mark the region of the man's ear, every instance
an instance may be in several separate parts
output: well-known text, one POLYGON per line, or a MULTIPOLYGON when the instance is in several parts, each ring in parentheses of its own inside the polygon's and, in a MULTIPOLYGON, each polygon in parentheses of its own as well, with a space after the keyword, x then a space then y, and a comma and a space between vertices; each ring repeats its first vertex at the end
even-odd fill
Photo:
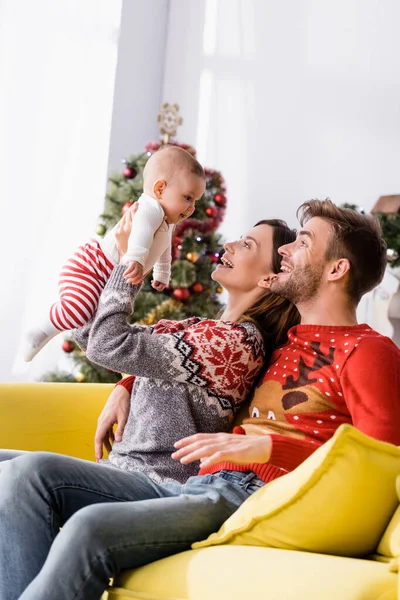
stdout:
POLYGON ((157 179, 153 186, 153 192, 156 198, 159 199, 161 198, 164 191, 166 187, 166 181, 162 179, 157 179))
POLYGON ((274 280, 277 278, 277 275, 273 274, 275 275, 266 276, 261 278, 258 282, 258 287, 260 287, 264 289, 269 289, 272 282, 274 280))
POLYGON ((333 262, 332 263, 328 273, 328 281, 337 281, 344 277, 345 275, 349 273, 350 269, 350 264, 349 260, 345 258, 341 258, 333 262))

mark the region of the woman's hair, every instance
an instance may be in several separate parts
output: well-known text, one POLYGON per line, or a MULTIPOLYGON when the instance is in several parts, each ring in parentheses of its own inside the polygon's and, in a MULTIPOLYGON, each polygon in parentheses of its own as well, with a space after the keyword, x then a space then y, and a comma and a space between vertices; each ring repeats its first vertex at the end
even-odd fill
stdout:
MULTIPOLYGON (((268 289, 265 293, 255 304, 245 311, 240 320, 241 322, 250 321, 254 323, 262 334, 265 346, 266 358, 268 362, 275 347, 282 345, 287 341, 287 333, 290 328, 300 322, 300 316, 296 307, 289 301, 275 294, 268 289)), ((278 248, 285 244, 292 243, 296 238, 296 231, 290 229, 285 221, 277 219, 263 220, 256 223, 255 227, 261 225, 268 225, 273 228, 273 248, 271 262, 272 271, 276 274, 280 272, 281 262, 281 257, 278 253, 278 248)))

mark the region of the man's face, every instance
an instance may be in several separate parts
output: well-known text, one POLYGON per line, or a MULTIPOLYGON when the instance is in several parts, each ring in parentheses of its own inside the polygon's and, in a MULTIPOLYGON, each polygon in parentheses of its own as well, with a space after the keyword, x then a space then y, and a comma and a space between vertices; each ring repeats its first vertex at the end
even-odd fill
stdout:
POLYGON ((308 301, 317 295, 324 280, 324 276, 327 264, 326 253, 332 234, 331 225, 323 219, 316 217, 309 220, 298 233, 297 238, 293 243, 282 246, 278 252, 282 256, 281 271, 278 276, 271 284, 271 291, 289 300, 297 305, 308 301))

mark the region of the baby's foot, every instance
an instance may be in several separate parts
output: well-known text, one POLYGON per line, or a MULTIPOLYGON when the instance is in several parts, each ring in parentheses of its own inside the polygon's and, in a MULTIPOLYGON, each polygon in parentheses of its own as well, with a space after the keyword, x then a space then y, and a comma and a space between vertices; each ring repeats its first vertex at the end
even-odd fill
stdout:
POLYGON ((54 332, 50 333, 46 333, 39 329, 35 330, 32 330, 27 333, 22 356, 25 362, 30 362, 47 343, 60 332, 58 330, 54 332))

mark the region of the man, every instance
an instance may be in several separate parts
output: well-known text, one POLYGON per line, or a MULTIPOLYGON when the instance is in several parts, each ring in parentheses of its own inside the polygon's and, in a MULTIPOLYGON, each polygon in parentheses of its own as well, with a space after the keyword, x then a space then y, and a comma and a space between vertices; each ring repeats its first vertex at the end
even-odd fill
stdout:
POLYGON ((400 445, 400 352, 391 341, 356 321, 356 307, 361 295, 381 282, 386 262, 386 250, 377 221, 372 217, 337 208, 329 201, 311 201, 300 207, 301 230, 295 242, 281 248, 282 269, 272 285, 273 291, 294 301, 301 314, 301 324, 290 330, 288 343, 276 351, 262 383, 254 394, 249 416, 236 434, 200 434, 178 441, 173 457, 183 463, 201 459, 200 477, 190 478, 184 486, 173 483, 158 485, 144 475, 103 468, 66 457, 38 454, 16 458, 12 469, 6 465, 1 473, 0 490, 0 545, 0 600, 16 598, 37 600, 99 599, 111 575, 190 548, 191 543, 205 537, 218 528, 250 494, 269 481, 294 468, 331 436, 341 423, 352 423, 367 434, 400 445), (18 554, 23 537, 36 540, 34 552, 18 554), (29 503, 18 502, 20 493, 29 491, 29 503), (77 487, 80 491, 78 504, 74 491, 77 487), (63 530, 56 536, 60 523, 63 530), (19 555, 20 565, 14 564, 19 555))

